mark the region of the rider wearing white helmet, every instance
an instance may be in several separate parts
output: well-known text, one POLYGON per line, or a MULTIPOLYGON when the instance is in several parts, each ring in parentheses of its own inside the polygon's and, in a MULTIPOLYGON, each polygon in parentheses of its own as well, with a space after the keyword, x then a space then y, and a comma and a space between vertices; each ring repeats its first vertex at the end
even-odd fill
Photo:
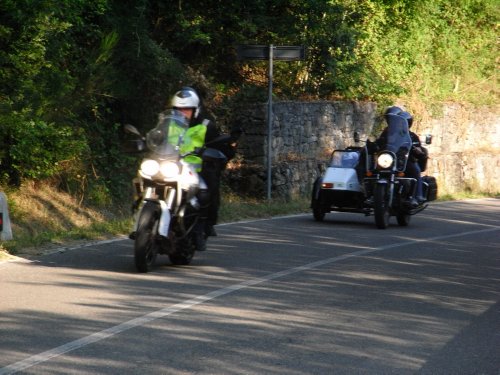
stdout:
MULTIPOLYGON (((214 122, 207 119, 200 120, 201 104, 201 100, 197 92, 192 87, 184 87, 175 93, 171 101, 171 105, 172 109, 179 111, 188 119, 190 126, 185 135, 184 141, 181 147, 181 152, 185 153, 193 151, 198 148, 202 148, 206 144, 221 135, 214 122)), ((217 235, 213 227, 217 222, 220 203, 220 177, 225 165, 220 165, 220 162, 203 161, 199 156, 191 155, 184 159, 195 167, 205 182, 208 188, 208 205, 202 211, 202 233, 206 236, 215 236, 217 235)), ((230 158, 235 155, 228 155, 227 150, 220 150, 230 158)))
POLYGON ((201 102, 199 97, 195 90, 190 87, 183 87, 181 90, 176 92, 171 101, 171 107, 180 111, 190 120, 198 117, 199 115, 201 102))

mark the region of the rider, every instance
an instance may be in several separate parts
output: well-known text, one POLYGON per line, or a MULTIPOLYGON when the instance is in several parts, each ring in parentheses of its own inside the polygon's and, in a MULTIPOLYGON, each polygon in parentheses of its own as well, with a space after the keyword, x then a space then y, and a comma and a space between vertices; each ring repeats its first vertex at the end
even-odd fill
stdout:
MULTIPOLYGON (((386 127, 382 132, 375 142, 378 150, 379 149, 385 147, 385 146, 387 142, 387 137, 388 127, 386 127)), ((387 116, 392 115, 399 115, 399 114, 404 111, 399 107, 395 106, 391 106, 386 109, 386 110, 384 114, 384 118, 385 118, 387 122, 387 116)))
MULTIPOLYGON (((207 162, 203 162, 200 156, 194 155, 189 155, 184 160, 193 165, 200 174, 207 186, 208 190, 208 195, 202 196, 207 192, 202 190, 201 209, 201 219, 199 224, 196 229, 197 247, 202 251, 206 249, 205 238, 208 236, 215 236, 217 235, 213 227, 217 222, 220 203, 220 179, 221 173, 225 165, 215 161, 207 162)), ((198 94, 192 87, 184 87, 175 93, 171 101, 171 107, 176 110, 180 111, 188 120, 190 126, 185 135, 183 143, 181 147, 181 152, 186 153, 201 148, 206 144, 218 137, 220 134, 214 122, 207 119, 200 120, 201 101, 198 94)), ((228 150, 222 150, 230 159, 234 154, 228 156, 228 150)))
MULTIPOLYGON (((412 140, 413 146, 410 152, 410 156, 405 171, 409 177, 415 178, 417 182, 416 197, 410 197, 409 202, 411 206, 417 206, 425 201, 422 191, 422 184, 421 171, 418 163, 418 159, 425 157, 421 145, 418 135, 413 132, 409 131, 410 136, 412 140)), ((385 116, 396 115, 405 119, 408 124, 408 129, 410 129, 413 122, 413 118, 410 113, 403 111, 400 107, 394 106, 389 106, 384 113, 385 116)), ((387 141, 387 136, 388 128, 386 127, 375 142, 378 149, 384 147, 387 141)))

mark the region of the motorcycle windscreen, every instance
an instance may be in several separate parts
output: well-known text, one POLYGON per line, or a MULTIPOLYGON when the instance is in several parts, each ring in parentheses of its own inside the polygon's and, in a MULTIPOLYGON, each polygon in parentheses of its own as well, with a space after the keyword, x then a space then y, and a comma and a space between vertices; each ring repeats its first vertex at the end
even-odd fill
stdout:
POLYGON ((188 126, 184 117, 173 114, 170 115, 160 116, 160 119, 156 127, 148 132, 146 136, 146 141, 149 149, 155 153, 164 156, 178 154, 180 145, 182 144, 184 136, 188 128, 188 126))
POLYGON ((387 135, 387 141, 385 149, 393 152, 397 154, 407 154, 411 148, 412 142, 409 132, 407 120, 397 115, 387 115, 386 118, 388 126, 387 135))
POLYGON ((354 151, 335 150, 332 156, 329 167, 342 168, 354 168, 358 165, 359 161, 359 153, 354 151))

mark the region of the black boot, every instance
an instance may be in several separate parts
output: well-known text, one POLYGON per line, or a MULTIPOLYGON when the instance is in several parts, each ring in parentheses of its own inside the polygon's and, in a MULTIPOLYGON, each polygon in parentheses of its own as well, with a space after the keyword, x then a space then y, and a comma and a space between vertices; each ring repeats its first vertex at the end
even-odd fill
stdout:
POLYGON ((215 230, 214 226, 212 225, 207 224, 205 227, 205 237, 214 236, 214 237, 217 236, 217 232, 215 230))
POLYGON ((414 208, 418 207, 419 203, 418 203, 417 199, 416 199, 413 197, 409 197, 406 202, 407 202, 407 203, 410 207, 414 208))

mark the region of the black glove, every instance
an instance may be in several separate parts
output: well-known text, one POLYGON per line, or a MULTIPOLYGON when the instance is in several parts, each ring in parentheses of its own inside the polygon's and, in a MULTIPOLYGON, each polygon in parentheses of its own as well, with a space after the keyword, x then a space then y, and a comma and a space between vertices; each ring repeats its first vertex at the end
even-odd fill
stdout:
POLYGON ((419 160, 421 160, 427 158, 427 153, 425 149, 421 147, 413 147, 412 151, 412 155, 419 160))
POLYGON ((193 153, 196 155, 201 157, 203 154, 205 150, 205 147, 198 147, 194 149, 193 153))

